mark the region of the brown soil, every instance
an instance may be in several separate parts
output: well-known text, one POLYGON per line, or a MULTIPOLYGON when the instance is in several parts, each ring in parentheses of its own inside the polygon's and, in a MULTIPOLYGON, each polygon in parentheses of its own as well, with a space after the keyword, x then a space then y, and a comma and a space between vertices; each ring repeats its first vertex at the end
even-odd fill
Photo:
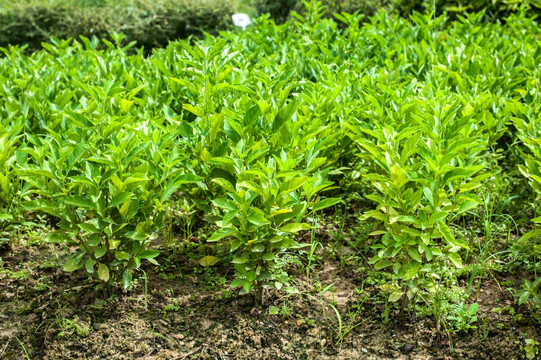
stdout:
MULTIPOLYGON (((324 256, 307 281, 305 272, 298 270, 293 279, 300 293, 288 296, 282 293, 269 293, 264 304, 255 306, 253 297, 229 293, 225 285, 211 285, 194 262, 186 261, 177 269, 170 266, 166 275, 156 273, 157 269, 150 266, 144 269, 148 276, 148 289, 145 297, 144 282, 140 277, 137 287, 129 293, 120 293, 104 302, 104 293, 94 291, 82 273, 69 274, 59 270, 62 260, 57 254, 63 252, 58 248, 14 248, 1 252, 4 270, 0 275, 0 359, 316 359, 525 359, 524 340, 529 338, 541 342, 541 330, 526 307, 518 307, 510 292, 500 288, 502 280, 510 280, 519 285, 519 279, 500 275, 486 277, 482 283, 477 301, 480 305, 478 329, 449 336, 436 332, 434 320, 429 317, 419 318, 412 314, 398 313, 397 307, 392 307, 389 324, 382 323, 383 304, 371 296, 362 301, 355 291, 364 275, 354 266, 341 266, 339 261, 324 256), (343 330, 356 326, 339 342, 337 314, 330 304, 334 305, 340 314, 343 330), (314 291, 314 279, 319 279, 322 289, 334 282, 334 290, 321 295, 314 291), (67 326, 63 319, 72 320, 82 329, 88 328, 87 335, 67 326), (269 306, 284 309, 281 314, 269 315, 269 306), (497 312, 493 308, 508 309, 497 312), (184 276, 178 278, 179 269, 184 276)), ((378 289, 364 286, 368 294, 377 295, 378 289)))

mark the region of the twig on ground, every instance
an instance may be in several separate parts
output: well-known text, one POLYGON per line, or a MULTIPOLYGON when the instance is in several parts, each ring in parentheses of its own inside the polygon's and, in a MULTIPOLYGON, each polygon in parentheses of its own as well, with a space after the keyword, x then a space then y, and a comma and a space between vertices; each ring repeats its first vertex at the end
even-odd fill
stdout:
POLYGON ((1 359, 6 350, 8 346, 10 341, 11 341, 11 338, 9 338, 4 347, 0 353, 0 359, 1 359))
POLYGON ((205 344, 204 344, 199 347, 187 353, 173 359, 174 360, 182 360, 187 358, 192 355, 193 355, 198 352, 202 350, 205 347, 209 345, 205 344))

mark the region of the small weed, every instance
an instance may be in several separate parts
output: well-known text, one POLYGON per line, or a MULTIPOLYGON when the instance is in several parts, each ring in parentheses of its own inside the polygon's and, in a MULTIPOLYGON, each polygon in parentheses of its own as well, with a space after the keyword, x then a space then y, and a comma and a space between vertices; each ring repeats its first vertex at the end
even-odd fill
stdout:
POLYGON ((55 324, 62 330, 58 334, 59 337, 64 337, 72 335, 74 333, 81 337, 87 337, 90 331, 90 327, 80 323, 77 314, 72 319, 66 318, 62 316, 56 316, 55 324))
POLYGON ((539 347, 540 343, 530 338, 526 338, 528 339, 524 339, 525 345, 521 347, 524 350, 526 359, 532 360, 536 358, 536 357, 539 353, 539 347))
POLYGON ((16 271, 12 271, 8 269, 0 269, 0 277, 5 277, 9 279, 14 280, 21 282, 27 280, 30 276, 30 272, 25 270, 16 271))
POLYGON ((292 314, 286 302, 285 302, 280 305, 282 306, 270 306, 269 309, 269 314, 272 315, 279 315, 283 317, 286 317, 292 314))
POLYGON ((456 305, 452 306, 451 315, 447 317, 452 327, 456 331, 460 331, 467 332, 471 329, 476 330, 477 326, 473 324, 476 323, 478 319, 476 315, 479 307, 478 303, 474 303, 467 307, 464 302, 461 302, 460 305, 456 305))

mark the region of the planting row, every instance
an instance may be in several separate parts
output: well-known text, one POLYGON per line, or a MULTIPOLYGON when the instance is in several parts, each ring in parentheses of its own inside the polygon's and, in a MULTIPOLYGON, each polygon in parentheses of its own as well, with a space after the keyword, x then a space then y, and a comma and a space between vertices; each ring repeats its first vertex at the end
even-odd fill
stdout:
MULTIPOLYGON (((446 18, 416 14, 408 21, 382 13, 361 26, 361 16, 342 14, 337 17, 344 27, 324 17, 324 9, 312 2, 303 16, 279 26, 260 18, 252 31, 226 33, 194 43, 179 41, 146 57, 140 51, 131 56, 120 35, 113 35, 114 44, 104 40, 107 50, 97 50, 99 40, 83 38, 79 41, 53 39, 45 50, 26 57, 19 48, 6 49, 0 63, 0 230, 4 241, 11 241, 19 232, 44 222, 51 228, 50 241, 62 243, 72 252, 64 267, 66 271, 84 270, 105 284, 122 284, 126 289, 143 260, 156 263, 160 239, 168 246, 175 225, 192 224, 207 229, 207 241, 231 252, 235 276, 230 284, 244 292, 266 288, 290 289, 287 274, 275 270, 275 261, 284 251, 300 248, 298 232, 313 229, 323 211, 350 197, 348 184, 357 183, 357 193, 373 205, 361 218, 377 224, 370 265, 390 272, 403 286, 389 294, 392 301, 412 299, 420 289, 434 288, 433 265, 444 261, 461 268, 463 252, 469 250, 468 240, 455 227, 483 202, 479 189, 498 173, 519 169, 537 192, 541 192, 541 144, 539 64, 541 51, 534 20, 512 15, 505 25, 482 23, 482 12, 445 26, 446 18)), ((534 268, 539 258, 538 230, 525 235, 521 241, 530 247, 534 268)), ((536 291, 537 281, 522 301, 539 301, 536 291)), ((204 263, 217 262, 217 257, 206 257, 204 263)))

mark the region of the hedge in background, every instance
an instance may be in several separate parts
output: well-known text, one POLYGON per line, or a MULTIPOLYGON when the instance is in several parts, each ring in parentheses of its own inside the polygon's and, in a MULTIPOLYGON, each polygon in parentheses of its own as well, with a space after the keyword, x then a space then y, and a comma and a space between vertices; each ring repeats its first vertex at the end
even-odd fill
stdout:
MULTIPOLYGON (((391 0, 321 0, 321 3, 327 8, 326 17, 332 17, 333 13, 343 13, 341 12, 353 13, 357 11, 367 16, 372 16, 379 10, 384 8, 389 11, 390 9, 391 0)), ((290 11, 294 10, 302 14, 305 8, 301 0, 254 0, 254 4, 257 12, 259 14, 269 13, 276 23, 284 23, 289 17, 290 11)))
POLYGON ((0 46, 5 47, 10 44, 28 44, 30 50, 41 49, 41 43, 48 41, 51 36, 62 38, 76 37, 80 36, 105 38, 112 32, 124 33, 126 42, 137 41, 137 46, 143 46, 147 49, 164 46, 171 40, 192 36, 201 36, 203 32, 216 33, 231 26, 231 18, 234 8, 230 0, 105 0, 23 0, 16 3, 10 0, 0 0, 0 46))
MULTIPOLYGON (((486 14, 485 21, 494 21, 503 20, 512 13, 524 9, 528 15, 541 15, 541 0, 321 0, 322 4, 327 7, 327 17, 331 17, 333 13, 345 12, 350 13, 357 11, 370 17, 381 9, 397 13, 406 18, 415 11, 423 13, 431 13, 434 9, 437 15, 447 12, 453 20, 459 15, 463 15, 484 10, 486 14)), ((258 14, 269 13, 277 23, 284 23, 289 17, 290 11, 294 10, 302 13, 304 7, 301 0, 253 0, 258 14)))
POLYGON ((486 15, 485 20, 492 21, 505 20, 511 13, 519 11, 523 9, 530 15, 541 15, 541 0, 393 0, 395 4, 395 8, 398 13, 403 16, 407 16, 414 11, 425 13, 435 11, 438 16, 445 12, 449 14, 452 20, 458 15, 465 15, 465 13, 479 12, 484 10, 486 15))

